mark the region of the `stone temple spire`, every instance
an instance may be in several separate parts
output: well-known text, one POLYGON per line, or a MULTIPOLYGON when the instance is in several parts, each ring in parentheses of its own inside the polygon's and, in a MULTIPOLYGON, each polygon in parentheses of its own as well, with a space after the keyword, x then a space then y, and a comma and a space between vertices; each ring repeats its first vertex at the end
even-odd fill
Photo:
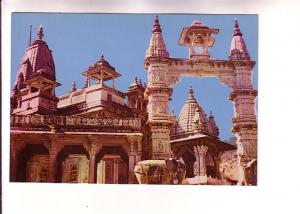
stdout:
POLYGON ((244 41, 242 33, 241 33, 237 19, 235 18, 234 32, 233 35, 231 43, 230 54, 229 59, 234 60, 250 60, 250 57, 248 51, 246 47, 245 41, 244 41))
POLYGON ((152 35, 150 41, 149 46, 146 52, 146 58, 149 57, 155 57, 168 58, 169 56, 169 54, 166 48, 163 37, 162 32, 159 21, 158 16, 156 16, 154 22, 154 24, 152 30, 152 35))
POLYGON ((43 39, 44 34, 42 26, 39 26, 37 33, 37 38, 31 43, 31 36, 29 36, 29 45, 26 49, 17 74, 12 94, 14 104, 11 109, 12 114, 24 115, 31 114, 54 114, 57 110, 57 105, 58 99, 55 94, 55 88, 61 84, 57 82, 56 83, 55 66, 52 53, 47 44, 43 39))

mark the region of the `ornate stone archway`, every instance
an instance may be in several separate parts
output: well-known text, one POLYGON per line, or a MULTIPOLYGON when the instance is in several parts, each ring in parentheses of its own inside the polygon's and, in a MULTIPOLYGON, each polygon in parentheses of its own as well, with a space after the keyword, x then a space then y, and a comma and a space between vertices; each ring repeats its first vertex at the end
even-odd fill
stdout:
MULTIPOLYGON (((168 111, 169 101, 171 97, 174 84, 178 83, 182 76, 205 77, 218 77, 221 83, 232 89, 229 99, 234 103, 234 117, 232 118, 233 126, 232 130, 237 138, 237 148, 238 162, 242 171, 244 165, 257 158, 257 123, 255 111, 255 99, 257 95, 257 90, 253 88, 252 79, 252 72, 255 62, 251 60, 239 27, 237 19, 235 22, 234 31, 231 44, 230 55, 227 60, 218 60, 212 59, 209 51, 209 47, 213 46, 214 42, 213 34, 218 34, 219 30, 210 28, 201 22, 196 20, 190 27, 183 28, 180 38, 179 44, 188 46, 189 50, 189 55, 187 59, 172 58, 170 57, 165 45, 158 18, 156 15, 152 31, 152 35, 144 64, 148 72, 148 84, 145 92, 148 97, 148 114, 149 112, 148 124, 150 128, 149 139, 152 144, 152 148, 160 148, 152 151, 152 159, 165 159, 171 157, 172 153, 170 147, 170 132, 174 119, 168 111)), ((248 184, 256 185, 256 172, 252 173, 247 173, 246 179, 248 184)), ((241 176, 246 174, 241 172, 241 176)))

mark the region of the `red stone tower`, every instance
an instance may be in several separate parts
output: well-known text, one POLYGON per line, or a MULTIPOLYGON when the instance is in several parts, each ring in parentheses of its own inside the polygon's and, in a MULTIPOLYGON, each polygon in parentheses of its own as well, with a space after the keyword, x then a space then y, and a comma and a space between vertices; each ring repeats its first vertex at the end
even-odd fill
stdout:
POLYGON ((13 89, 11 99, 11 113, 15 115, 44 114, 55 114, 57 110, 57 105, 58 99, 55 94, 55 88, 60 85, 56 80, 55 67, 52 55, 52 52, 48 47, 47 43, 43 39, 43 28, 40 26, 37 33, 37 39, 32 42, 30 41, 22 60, 13 89))

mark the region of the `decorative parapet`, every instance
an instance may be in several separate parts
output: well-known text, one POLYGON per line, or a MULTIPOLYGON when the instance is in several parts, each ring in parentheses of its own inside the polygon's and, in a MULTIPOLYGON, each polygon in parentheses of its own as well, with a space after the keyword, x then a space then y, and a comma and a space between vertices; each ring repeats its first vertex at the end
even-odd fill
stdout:
POLYGON ((141 118, 125 118, 103 117, 97 117, 75 116, 69 116, 47 115, 21 115, 23 116, 12 115, 10 123, 11 129, 16 130, 38 130, 46 130, 53 126, 57 127, 57 130, 66 131, 70 131, 74 130, 79 131, 93 131, 108 130, 114 132, 121 132, 126 130, 139 131, 142 129, 141 122, 141 118))

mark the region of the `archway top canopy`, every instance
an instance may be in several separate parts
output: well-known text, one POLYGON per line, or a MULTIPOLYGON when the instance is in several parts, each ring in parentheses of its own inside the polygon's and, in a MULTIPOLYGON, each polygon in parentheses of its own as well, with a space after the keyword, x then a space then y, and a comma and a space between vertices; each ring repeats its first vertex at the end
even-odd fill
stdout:
POLYGON ((220 29, 210 28, 203 23, 202 21, 196 20, 189 26, 191 27, 184 27, 182 30, 179 41, 179 45, 189 45, 193 44, 204 45, 209 47, 213 46, 215 39, 211 37, 214 34, 218 34, 219 30, 220 29))

